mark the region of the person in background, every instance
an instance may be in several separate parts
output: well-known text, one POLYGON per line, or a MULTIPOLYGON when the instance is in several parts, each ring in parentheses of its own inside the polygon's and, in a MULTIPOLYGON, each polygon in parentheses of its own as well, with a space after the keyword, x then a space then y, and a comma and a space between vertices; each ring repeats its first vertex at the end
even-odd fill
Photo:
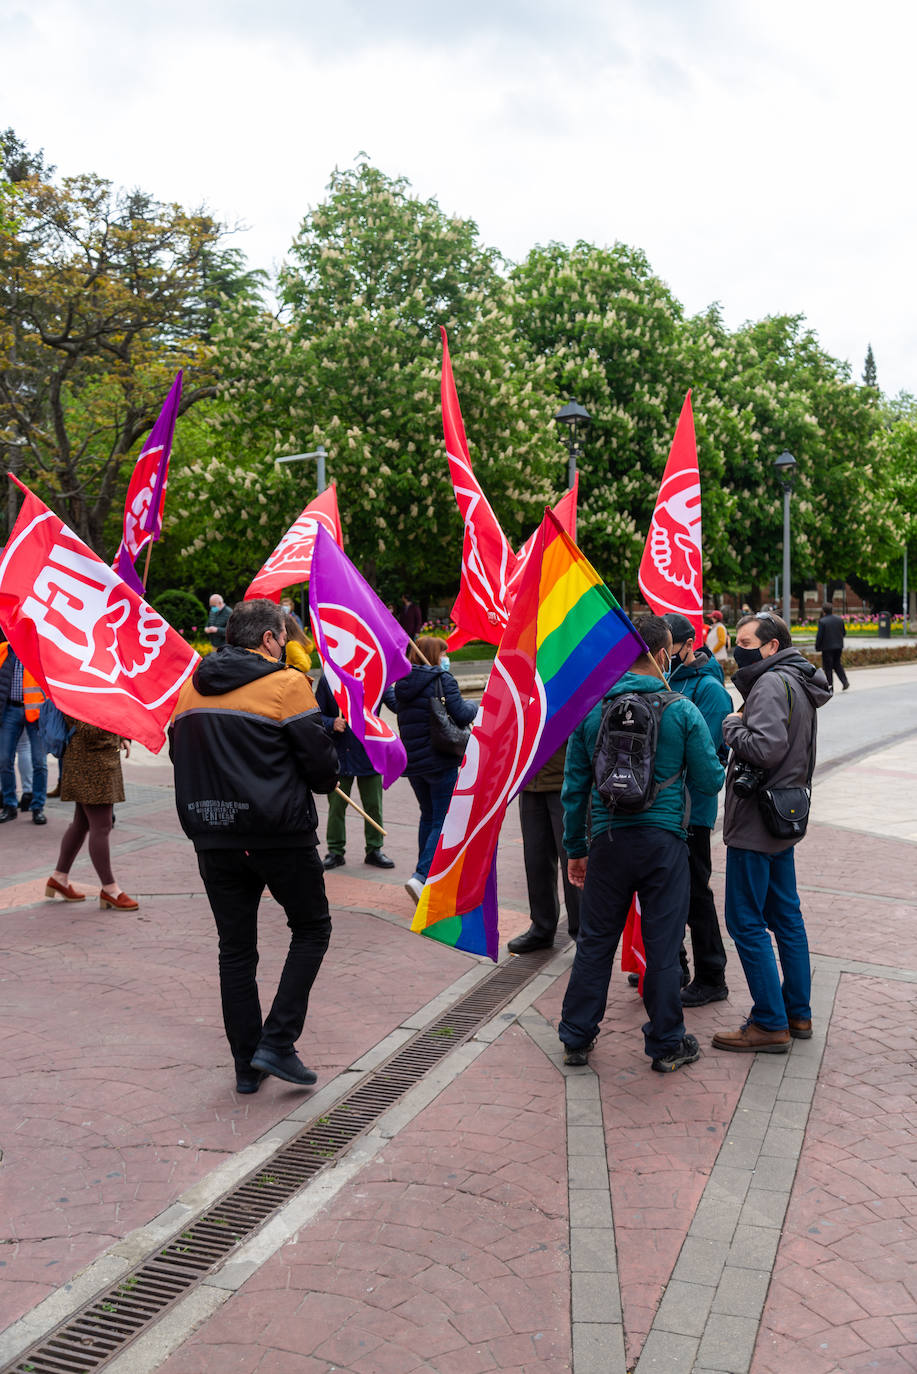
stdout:
MULTIPOLYGON (((322 675, 316 687, 316 697, 323 724, 337 750, 340 773, 339 786, 349 797, 355 778, 363 808, 376 826, 364 820, 365 864, 382 869, 395 868, 394 861, 383 852, 381 828, 383 824, 382 802, 383 792, 381 775, 375 771, 363 746, 340 712, 326 679, 322 675)), ((346 814, 350 807, 336 791, 329 794, 326 836, 328 851, 323 861, 324 870, 330 870, 345 864, 346 838, 346 814)))
POLYGON ((519 794, 519 810, 531 924, 528 930, 508 941, 507 950, 516 955, 553 945, 560 915, 557 883, 559 866, 562 879, 568 931, 575 938, 579 930, 580 890, 570 881, 567 870, 567 855, 563 845, 563 808, 561 799, 566 751, 564 743, 519 794))
POLYGON ((213 594, 210 598, 209 604, 210 610, 204 630, 215 650, 224 647, 226 642, 225 630, 231 614, 230 609, 225 603, 221 595, 213 594))
POLYGON ((47 787, 47 763, 39 727, 39 713, 44 694, 33 677, 23 666, 9 643, 0 639, 0 785, 2 789, 2 806, 0 810, 0 824, 18 818, 18 800, 16 786, 15 760, 18 742, 24 730, 28 738, 32 767, 32 794, 28 802, 34 825, 44 825, 48 822, 44 812, 47 787))
POLYGON ((293 603, 290 597, 286 596, 282 598, 280 605, 285 618, 292 619, 299 629, 303 631, 303 621, 294 609, 293 603))
POLYGON ((710 615, 710 625, 705 641, 705 646, 712 658, 722 664, 727 660, 730 650, 730 641, 728 632, 723 621, 723 614, 718 610, 713 610, 710 615))
POLYGON ((406 592, 403 592, 401 596, 402 607, 397 617, 401 625, 411 640, 416 640, 420 632, 423 621, 421 610, 417 604, 410 600, 406 592))
POLYGON ((423 635, 415 645, 409 646, 407 657, 413 666, 410 674, 394 683, 394 699, 401 739, 407 754, 406 776, 419 803, 418 858, 414 872, 404 887, 416 905, 426 880, 457 778, 459 759, 436 752, 432 744, 430 725, 430 701, 434 695, 442 696, 451 719, 459 726, 470 726, 477 713, 476 704, 464 700, 454 676, 443 668, 441 661, 447 644, 442 639, 423 635))
MULTIPOLYGON (((712 869, 711 854, 711 834, 716 822, 718 800, 716 795, 689 788, 691 807, 687 832, 690 885, 690 897, 687 923, 691 933, 694 973, 693 979, 681 991, 682 1005, 692 1007, 727 999, 728 989, 725 979, 726 956, 710 881, 712 869)), ((704 719, 717 754, 723 762, 727 752, 723 743, 722 721, 733 709, 732 700, 724 685, 722 669, 715 659, 700 660, 693 650, 694 626, 686 617, 677 613, 667 613, 664 618, 673 637, 671 688, 694 702, 704 719)))
POLYGON ((312 665, 312 652, 314 648, 313 642, 304 632, 299 623, 290 615, 285 615, 285 625, 287 636, 285 647, 285 661, 287 665, 307 674, 312 665))
POLYGON ((120 755, 122 748, 129 757, 130 741, 81 721, 67 720, 75 728, 62 758, 61 800, 76 802, 73 820, 62 838, 57 867, 46 884, 45 896, 51 898, 58 896, 72 902, 85 900, 85 894, 72 887, 69 880, 70 870, 87 836, 90 859, 101 884, 99 907, 123 911, 136 911, 139 904, 120 887, 113 875, 110 853, 110 836, 113 823, 113 803, 125 800, 120 755))
POLYGON ((844 691, 848 690, 850 685, 842 661, 842 656, 846 628, 844 620, 833 612, 832 604, 825 602, 823 606, 816 634, 815 651, 821 653, 823 670, 827 681, 828 689, 833 692, 833 674, 836 672, 844 691))

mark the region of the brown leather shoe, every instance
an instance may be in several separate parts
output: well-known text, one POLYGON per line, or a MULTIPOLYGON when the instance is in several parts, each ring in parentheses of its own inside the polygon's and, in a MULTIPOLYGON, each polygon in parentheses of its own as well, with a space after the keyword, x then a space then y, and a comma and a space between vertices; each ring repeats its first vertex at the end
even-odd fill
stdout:
POLYGON ((718 1032, 712 1038, 712 1043, 715 1048, 731 1051, 747 1052, 784 1053, 789 1049, 791 1041, 789 1029, 770 1031, 750 1021, 737 1032, 718 1032))
POLYGON ((797 1039, 808 1039, 812 1038, 812 1023, 811 1019, 802 1019, 788 1018, 789 1022, 789 1032, 791 1037, 797 1039))
POLYGON ((64 900, 73 902, 85 900, 86 894, 78 891, 71 884, 63 885, 57 882, 53 877, 49 877, 46 884, 45 893, 46 898, 54 898, 55 894, 59 894, 64 900))
POLYGON ((108 908, 117 910, 132 911, 138 909, 139 903, 133 899, 125 892, 120 892, 117 897, 113 897, 104 891, 100 891, 99 903, 102 910, 108 908))

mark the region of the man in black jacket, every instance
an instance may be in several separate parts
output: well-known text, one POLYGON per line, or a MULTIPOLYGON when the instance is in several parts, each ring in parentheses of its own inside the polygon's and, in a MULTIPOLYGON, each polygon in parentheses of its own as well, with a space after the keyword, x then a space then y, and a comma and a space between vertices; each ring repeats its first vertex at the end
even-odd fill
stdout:
POLYGON ((822 667, 826 677, 829 690, 833 691, 833 673, 836 672, 844 691, 849 690, 849 682, 841 660, 845 635, 845 623, 841 617, 833 613, 833 609, 830 603, 824 603, 816 634, 815 651, 822 654, 822 667))
POLYGON ((235 1062, 237 1092, 254 1093, 266 1073, 300 1085, 314 1084, 317 1074, 304 1066, 293 1048, 303 1029, 309 993, 329 944, 331 925, 317 845, 317 814, 312 792, 331 793, 338 781, 337 754, 324 729, 308 677, 281 662, 286 636, 282 612, 273 602, 259 599, 237 604, 226 627, 227 646, 206 657, 180 693, 169 731, 178 814, 183 828, 193 843, 219 935, 219 965, 224 1025, 235 1062), (265 887, 284 909, 292 936, 272 1008, 263 1024, 256 979, 258 906, 265 887))

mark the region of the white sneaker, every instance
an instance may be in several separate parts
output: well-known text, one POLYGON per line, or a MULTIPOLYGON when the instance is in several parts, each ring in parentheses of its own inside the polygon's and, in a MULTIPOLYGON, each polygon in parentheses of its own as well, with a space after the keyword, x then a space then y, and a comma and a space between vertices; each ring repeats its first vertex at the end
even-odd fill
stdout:
POLYGON ((405 884, 405 889, 413 901, 416 907, 423 889, 424 884, 418 879, 412 876, 405 884))

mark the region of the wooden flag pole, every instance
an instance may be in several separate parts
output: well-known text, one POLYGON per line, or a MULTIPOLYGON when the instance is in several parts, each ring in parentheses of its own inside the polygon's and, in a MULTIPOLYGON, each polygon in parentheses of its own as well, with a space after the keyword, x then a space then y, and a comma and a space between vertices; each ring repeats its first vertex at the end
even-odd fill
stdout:
POLYGON ((409 638, 409 642, 425 665, 432 666, 429 661, 419 648, 415 641, 411 638, 409 638))
POLYGON ((364 811, 347 793, 342 790, 340 786, 336 786, 335 792, 357 811, 361 817, 378 831, 381 835, 386 836, 387 832, 364 811))
POLYGON ((150 563, 152 549, 154 540, 151 537, 148 544, 144 570, 142 579, 142 583, 145 591, 147 584, 147 580, 150 563))

